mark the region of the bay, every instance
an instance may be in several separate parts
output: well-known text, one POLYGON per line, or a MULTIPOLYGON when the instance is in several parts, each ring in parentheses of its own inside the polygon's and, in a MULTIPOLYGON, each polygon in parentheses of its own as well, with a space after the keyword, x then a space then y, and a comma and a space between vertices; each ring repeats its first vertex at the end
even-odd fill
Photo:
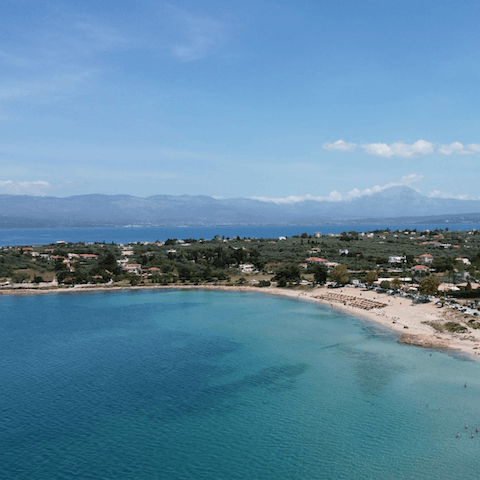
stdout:
POLYGON ((469 358, 397 344, 395 335, 386 329, 324 306, 256 293, 171 290, 0 297, 0 427, 3 435, 0 453, 0 477, 7 479, 254 479, 351 479, 423 479, 478 478, 480 437, 474 430, 480 423, 478 400, 480 393, 479 364, 469 358))
POLYGON ((195 227, 130 227, 108 228, 52 228, 30 229, 0 229, 0 246, 29 245, 43 245, 63 241, 75 243, 82 242, 91 242, 120 243, 164 241, 168 239, 185 239, 190 238, 212 240, 216 235, 232 238, 236 236, 248 238, 277 238, 281 236, 289 237, 305 233, 312 235, 317 231, 321 231, 323 235, 330 233, 338 233, 352 231, 364 232, 390 228, 390 230, 405 229, 421 231, 427 230, 443 229, 447 227, 451 230, 469 230, 473 228, 480 229, 480 224, 447 224, 396 224, 348 225, 270 226, 221 226, 195 227))

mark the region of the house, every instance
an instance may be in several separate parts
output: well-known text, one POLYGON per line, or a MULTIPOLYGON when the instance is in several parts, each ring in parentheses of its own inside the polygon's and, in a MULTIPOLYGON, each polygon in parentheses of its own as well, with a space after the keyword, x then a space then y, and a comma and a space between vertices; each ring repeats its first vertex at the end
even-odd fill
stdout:
POLYGON ((254 272, 255 270, 255 268, 253 264, 241 264, 240 263, 239 268, 242 272, 247 273, 254 272))
POLYGON ((433 262, 433 256, 429 254, 424 254, 419 257, 419 261, 424 264, 431 263, 433 262))
POLYGON ((80 257, 86 260, 90 260, 97 259, 98 257, 98 255, 92 254, 79 254, 80 257))
POLYGON ((420 273, 429 271, 429 268, 427 266, 423 265, 417 265, 411 268, 413 269, 410 269, 414 272, 416 272, 420 273))
POLYGON ((406 259, 406 257, 404 256, 389 256, 388 262, 391 263, 401 263, 405 261, 406 259))
POLYGON ((328 260, 317 257, 310 257, 305 260, 309 263, 311 263, 324 264, 328 262, 326 261, 328 260))
POLYGON ((465 266, 466 265, 471 265, 471 263, 468 258, 463 258, 459 257, 454 260, 458 262, 463 262, 465 266))
POLYGON ((321 252, 321 248, 315 247, 316 248, 313 248, 308 252, 312 254, 316 253, 320 253, 321 252))
POLYGON ((132 273, 137 275, 140 274, 141 270, 141 265, 139 264, 128 264, 123 266, 123 270, 129 273, 132 273))
POLYGON ((348 249, 339 249, 339 255, 348 255, 349 252, 348 249))
POLYGON ((315 232, 314 235, 315 238, 319 238, 322 237, 322 232, 318 231, 319 232, 315 232))
POLYGON ((326 261, 324 264, 326 267, 330 269, 330 268, 334 268, 340 264, 337 262, 330 262, 326 261))

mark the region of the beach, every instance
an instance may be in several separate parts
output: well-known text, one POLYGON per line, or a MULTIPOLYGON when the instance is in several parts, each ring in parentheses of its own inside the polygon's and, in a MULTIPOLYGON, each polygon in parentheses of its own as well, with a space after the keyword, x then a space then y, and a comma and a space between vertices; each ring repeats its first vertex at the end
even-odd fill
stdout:
POLYGON ((456 313, 445 307, 438 307, 434 302, 423 304, 414 304, 412 300, 402 297, 378 293, 372 290, 347 287, 332 289, 321 287, 302 289, 267 287, 261 288, 249 286, 185 285, 156 285, 128 287, 117 286, 79 285, 71 288, 36 288, 4 289, 0 290, 1 295, 29 295, 55 293, 76 293, 98 291, 192 289, 249 292, 254 292, 287 297, 298 300, 313 302, 331 307, 385 326, 399 335, 399 342, 426 348, 456 350, 467 354, 476 360, 480 360, 480 329, 469 328, 466 333, 455 333, 447 331, 440 331, 443 324, 454 319, 456 313), (441 328, 434 328, 432 324, 441 328))

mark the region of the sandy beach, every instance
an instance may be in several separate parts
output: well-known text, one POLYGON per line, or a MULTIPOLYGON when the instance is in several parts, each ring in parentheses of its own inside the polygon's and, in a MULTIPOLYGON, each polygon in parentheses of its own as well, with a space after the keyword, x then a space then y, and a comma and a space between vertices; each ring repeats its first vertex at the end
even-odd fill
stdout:
POLYGON ((327 305, 353 315, 359 316, 387 327, 399 335, 399 342, 422 347, 457 350, 472 356, 476 360, 480 360, 480 330, 470 328, 464 333, 454 333, 446 331, 440 331, 443 324, 449 321, 456 321, 455 317, 461 314, 446 307, 438 307, 434 303, 422 304, 415 304, 409 299, 368 291, 363 289, 346 287, 337 289, 329 289, 325 287, 320 287, 305 289, 294 289, 271 287, 259 288, 248 286, 183 285, 122 287, 110 286, 87 285, 70 288, 40 288, 4 289, 0 290, 0 295, 18 295, 89 292, 94 291, 189 289, 253 292, 282 296, 327 305), (433 328, 429 323, 441 327, 433 328))

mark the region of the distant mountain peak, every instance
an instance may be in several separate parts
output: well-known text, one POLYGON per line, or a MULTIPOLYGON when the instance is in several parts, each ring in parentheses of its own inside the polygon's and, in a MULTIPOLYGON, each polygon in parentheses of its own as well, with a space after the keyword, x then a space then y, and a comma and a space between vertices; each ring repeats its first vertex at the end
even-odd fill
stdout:
POLYGON ((80 195, 63 198, 19 195, 0 195, 0 228, 88 227, 139 225, 147 226, 208 225, 220 225, 287 224, 310 225, 351 220, 445 215, 476 214, 480 212, 480 201, 433 198, 423 196, 411 187, 398 185, 390 187, 372 195, 366 195, 346 201, 319 201, 309 200, 301 202, 280 204, 245 198, 215 198, 203 195, 156 195, 144 198, 127 195, 80 195))
POLYGON ((398 186, 393 186, 385 189, 377 194, 373 194, 381 197, 385 197, 406 196, 410 195, 413 197, 422 197, 422 195, 412 188, 404 185, 396 185, 398 186))

